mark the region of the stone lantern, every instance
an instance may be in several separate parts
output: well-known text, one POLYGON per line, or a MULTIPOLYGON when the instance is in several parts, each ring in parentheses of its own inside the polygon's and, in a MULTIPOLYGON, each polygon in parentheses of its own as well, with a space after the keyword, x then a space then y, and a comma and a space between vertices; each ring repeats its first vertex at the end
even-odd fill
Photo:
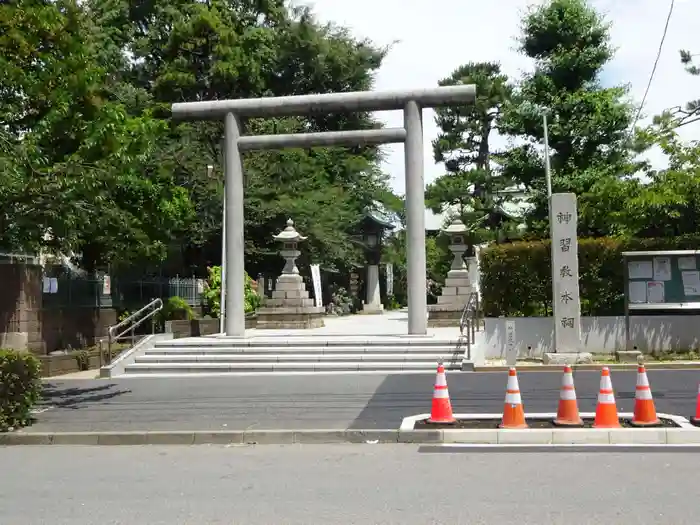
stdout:
POLYGON ((380 286, 380 277, 379 266, 381 257, 382 239, 385 231, 393 229, 394 225, 377 214, 367 211, 360 225, 362 235, 362 241, 365 249, 366 261, 366 279, 365 283, 366 293, 366 297, 363 306, 362 313, 367 314, 381 314, 383 311, 383 305, 381 301, 380 286))
POLYGON ((298 243, 307 239, 295 229, 293 221, 289 218, 286 228, 272 238, 283 244, 279 253, 286 260, 281 275, 277 278, 272 298, 265 301, 264 307, 258 310, 257 323, 257 328, 264 329, 298 329, 315 328, 325 326, 322 317, 324 310, 322 306, 318 307, 314 306, 314 300, 310 298, 304 282, 296 265, 296 259, 302 254, 298 249, 298 243))
POLYGON ((308 238, 303 236, 294 228, 293 220, 288 219, 286 228, 272 238, 275 240, 282 243, 282 248, 279 253, 285 260, 285 265, 282 271, 282 275, 299 275, 299 271, 296 265, 296 259, 302 254, 297 248, 298 243, 308 238))
POLYGON ((467 303, 471 294, 474 290, 469 275, 469 269, 463 258, 468 246, 466 242, 467 229, 460 219, 455 218, 448 227, 441 232, 450 237, 449 249, 454 257, 444 285, 438 300, 438 304, 428 306, 430 326, 459 326, 462 310, 467 303))

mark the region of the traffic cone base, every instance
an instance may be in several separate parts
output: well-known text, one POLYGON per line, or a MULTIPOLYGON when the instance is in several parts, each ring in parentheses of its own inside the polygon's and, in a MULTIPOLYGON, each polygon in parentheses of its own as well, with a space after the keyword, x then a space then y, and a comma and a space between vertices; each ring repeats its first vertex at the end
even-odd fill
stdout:
POLYGON ((553 422, 554 426, 579 427, 584 426, 579 414, 576 395, 574 387, 572 368, 567 364, 564 369, 564 372, 560 394, 560 398, 557 416, 553 422))
POLYGON ((499 428, 504 429, 524 429, 529 428, 527 424, 524 420, 524 411, 521 404, 514 406, 504 406, 503 420, 499 425, 499 428), (513 423, 505 424, 503 421, 523 421, 519 423, 513 423))
POLYGON ((439 363, 437 373, 431 410, 431 416, 426 422, 430 424, 454 424, 456 421, 453 415, 447 384, 445 371, 442 363, 439 363))
POLYGON ((644 364, 639 364, 635 394, 635 402, 633 418, 630 422, 632 426, 641 427, 659 426, 661 423, 657 416, 655 407, 646 371, 644 364))
POLYGON ((601 375, 600 388, 596 410, 595 418, 593 428, 621 428, 610 376, 608 367, 603 367, 601 375))
POLYGON ((690 418, 689 417, 691 424, 692 424, 700 427, 700 385, 698 388, 698 392, 696 406, 695 416, 690 418))
POLYGON ((525 418, 524 409, 521 397, 515 368, 510 368, 508 380, 502 420, 498 428, 507 429, 521 429, 528 428, 525 418))

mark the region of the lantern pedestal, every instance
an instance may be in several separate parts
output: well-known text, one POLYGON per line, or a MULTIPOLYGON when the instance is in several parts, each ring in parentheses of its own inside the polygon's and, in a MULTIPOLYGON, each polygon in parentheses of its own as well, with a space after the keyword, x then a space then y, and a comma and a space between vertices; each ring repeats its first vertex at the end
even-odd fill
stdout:
POLYGON ((467 303, 474 289, 470 278, 469 271, 463 257, 467 247, 464 241, 464 235, 466 228, 460 219, 455 219, 448 228, 442 231, 452 237, 452 243, 448 248, 453 254, 451 269, 448 273, 437 304, 428 306, 429 317, 428 322, 428 327, 446 327, 459 326, 463 309, 467 303))
POLYGON ((379 266, 374 264, 367 265, 367 275, 366 290, 367 288, 366 300, 363 304, 362 314, 380 314, 384 312, 384 307, 381 301, 379 278, 379 266))
POLYGON ((281 274, 276 281, 275 289, 272 293, 272 298, 265 301, 264 307, 257 310, 257 329, 301 329, 318 328, 324 326, 323 316, 325 308, 314 306, 314 299, 309 298, 309 293, 306 289, 302 277, 298 275, 281 274))
POLYGON ((279 252, 286 261, 281 275, 277 278, 271 299, 265 300, 264 306, 257 311, 257 329, 301 329, 318 328, 324 326, 323 316, 325 308, 314 306, 314 299, 309 298, 309 293, 295 263, 301 253, 297 249, 298 242, 305 240, 295 229, 293 221, 289 218, 286 228, 273 238, 283 243, 283 249, 279 252))

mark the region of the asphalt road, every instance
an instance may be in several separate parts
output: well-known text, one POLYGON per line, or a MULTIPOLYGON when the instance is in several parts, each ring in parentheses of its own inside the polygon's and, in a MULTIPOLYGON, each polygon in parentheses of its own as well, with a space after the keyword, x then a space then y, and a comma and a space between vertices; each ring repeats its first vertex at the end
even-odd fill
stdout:
POLYGON ((697 525, 697 478, 700 456, 692 453, 477 453, 428 454, 411 445, 355 445, 271 446, 257 447, 37 447, 0 448, 0 462, 6 475, 0 476, 0 515, 4 524, 21 525, 189 525, 237 524, 254 525, 450 524, 543 525, 557 524, 674 525, 697 525))
MULTIPOLYGON (((358 374, 336 375, 313 374, 300 376, 226 376, 199 378, 137 378, 133 379, 50 381, 46 383, 45 398, 32 430, 43 431, 173 430, 306 429, 345 429, 398 428, 403 417, 429 412, 435 375, 364 375, 358 374)), ((502 411, 507 375, 503 372, 447 374, 454 412, 485 413, 502 411)), ((685 370, 648 371, 657 411, 687 416, 694 414, 700 372, 685 370)), ((527 372, 518 374, 526 412, 555 412, 557 407, 561 375, 553 372, 527 372)), ((599 372, 576 371, 575 382, 581 411, 594 411, 599 383, 599 372)), ((612 378, 620 411, 632 411, 636 372, 612 372, 612 378)))

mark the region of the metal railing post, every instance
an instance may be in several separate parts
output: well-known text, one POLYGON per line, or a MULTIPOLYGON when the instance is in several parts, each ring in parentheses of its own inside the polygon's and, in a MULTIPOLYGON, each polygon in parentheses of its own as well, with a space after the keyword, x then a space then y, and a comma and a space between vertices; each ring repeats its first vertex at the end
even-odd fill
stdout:
POLYGON ((163 303, 162 299, 158 298, 153 300, 145 306, 136 312, 130 315, 125 319, 115 325, 109 327, 108 332, 108 343, 110 358, 111 362, 112 343, 124 337, 130 337, 132 345, 135 343, 136 337, 135 332, 136 328, 146 321, 150 320, 153 333, 155 333, 155 320, 154 316, 163 309, 163 303), (125 328, 120 332, 116 332, 120 328, 125 328), (126 335, 130 332, 130 336, 126 335))

